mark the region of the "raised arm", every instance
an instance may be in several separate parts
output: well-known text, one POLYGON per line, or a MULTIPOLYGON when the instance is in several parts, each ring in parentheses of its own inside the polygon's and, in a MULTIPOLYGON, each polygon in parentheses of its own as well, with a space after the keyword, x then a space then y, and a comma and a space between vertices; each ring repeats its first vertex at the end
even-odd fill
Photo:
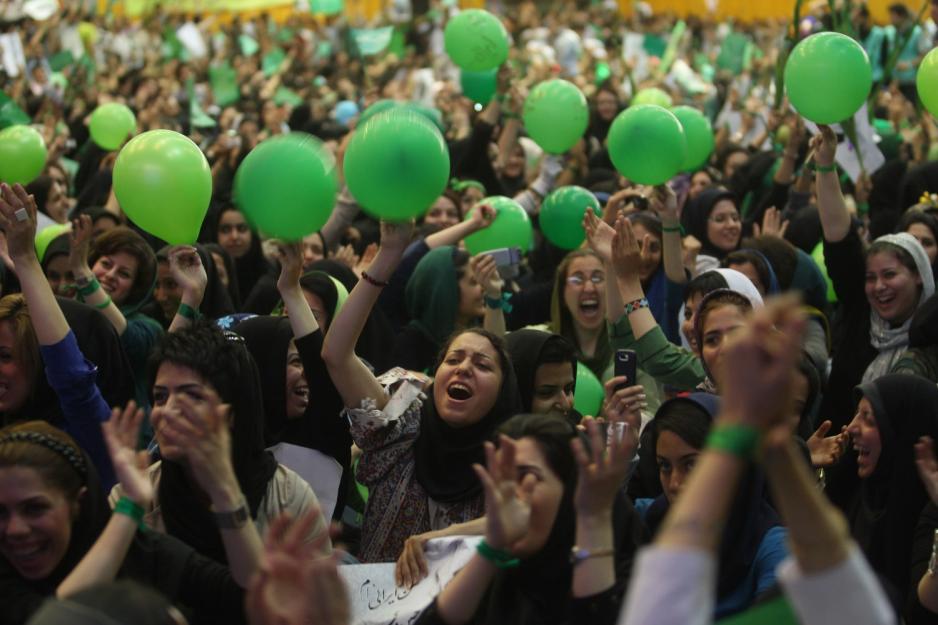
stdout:
POLYGON ((829 126, 819 126, 820 132, 812 138, 811 146, 814 150, 814 157, 817 168, 816 186, 818 207, 823 233, 825 240, 834 243, 841 241, 849 232, 851 220, 841 189, 835 163, 835 157, 837 146, 837 137, 829 126))
POLYGON ((301 338, 317 331, 320 327, 303 294, 300 284, 300 280, 302 273, 302 250, 300 242, 290 243, 283 242, 278 244, 278 254, 281 270, 277 283, 277 287, 289 316, 289 320, 295 338, 301 338))
POLYGON ((457 244, 466 237, 489 226, 495 220, 496 210, 490 204, 479 204, 471 209, 469 218, 454 225, 427 236, 424 241, 430 250, 444 246, 457 244))
POLYGON ((505 314, 505 307, 509 306, 503 298, 503 291, 504 281, 500 275, 494 257, 483 253, 470 258, 470 265, 476 280, 482 288, 485 301, 485 312, 483 324, 484 329, 500 337, 504 337, 506 331, 505 314))
POLYGON ((69 262, 78 287, 78 294, 85 303, 100 310, 118 332, 121 336, 127 328, 127 322, 124 316, 101 286, 88 264, 89 247, 93 236, 91 217, 87 215, 82 215, 72 222, 72 229, 70 233, 70 241, 69 262))
POLYGON ((688 279, 683 265, 681 227, 678 211, 678 199, 675 193, 667 184, 656 186, 654 192, 650 199, 650 206, 660 217, 662 224, 662 232, 663 262, 665 273, 668 279, 677 284, 684 284, 688 279))
POLYGON ((180 304, 169 328, 170 333, 189 326, 196 317, 204 296, 207 283, 207 275, 200 256, 195 248, 190 246, 177 246, 170 251, 169 258, 171 274, 173 278, 182 291, 180 304))
POLYGON ((355 354, 355 346, 370 313, 379 296, 381 288, 386 284, 399 262, 409 242, 413 228, 413 222, 395 223, 381 222, 381 246, 374 260, 353 289, 340 312, 332 322, 324 341, 322 357, 347 408, 359 408, 363 399, 375 400, 378 409, 383 408, 388 398, 384 390, 372 372, 355 354))

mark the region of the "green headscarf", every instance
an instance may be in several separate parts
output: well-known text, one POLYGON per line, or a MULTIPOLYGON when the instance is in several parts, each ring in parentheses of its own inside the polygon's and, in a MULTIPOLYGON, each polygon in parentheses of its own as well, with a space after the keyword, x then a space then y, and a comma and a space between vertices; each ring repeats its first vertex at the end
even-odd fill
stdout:
POLYGON ((409 324, 417 328, 430 339, 440 346, 455 329, 460 296, 458 283, 459 277, 454 262, 456 250, 453 246, 443 246, 430 251, 421 259, 407 283, 405 290, 405 300, 408 313, 412 319, 409 324))

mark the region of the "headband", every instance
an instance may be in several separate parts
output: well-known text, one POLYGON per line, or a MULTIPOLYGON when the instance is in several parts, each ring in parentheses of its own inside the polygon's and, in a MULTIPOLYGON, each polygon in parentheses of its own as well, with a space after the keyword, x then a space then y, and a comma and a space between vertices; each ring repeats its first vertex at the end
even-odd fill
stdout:
POLYGON ((23 431, 19 432, 13 432, 0 437, 0 445, 13 442, 26 442, 42 446, 62 456, 84 480, 87 476, 87 468, 81 453, 77 451, 70 445, 64 442, 51 437, 39 432, 29 431, 23 431))

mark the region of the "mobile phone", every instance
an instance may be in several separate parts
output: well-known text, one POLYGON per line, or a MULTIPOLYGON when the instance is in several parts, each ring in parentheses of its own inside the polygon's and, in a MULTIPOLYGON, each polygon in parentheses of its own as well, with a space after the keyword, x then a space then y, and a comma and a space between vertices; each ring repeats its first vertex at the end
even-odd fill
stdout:
POLYGON ((487 251, 486 253, 494 258, 499 273, 503 279, 517 278, 520 274, 521 252, 519 248, 515 247, 507 247, 487 251))
POLYGON ((637 355, 634 350, 624 349, 619 349, 615 351, 614 368, 614 373, 615 377, 625 376, 628 379, 626 383, 618 385, 615 389, 617 391, 628 386, 633 386, 637 384, 637 355))

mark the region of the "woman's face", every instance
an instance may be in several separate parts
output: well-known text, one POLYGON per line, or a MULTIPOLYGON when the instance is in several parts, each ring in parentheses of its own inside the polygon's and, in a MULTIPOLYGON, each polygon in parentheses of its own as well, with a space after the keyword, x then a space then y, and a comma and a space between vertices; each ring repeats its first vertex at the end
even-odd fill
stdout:
POLYGON ((525 154, 524 150, 520 145, 516 145, 505 163, 503 173, 507 178, 516 178, 525 175, 525 154))
POLYGON ((168 261, 159 261, 157 267, 157 281, 153 294, 154 298, 159 305, 165 319, 172 320, 175 316, 177 310, 181 301, 182 292, 177 283, 173 277, 168 261))
POLYGON ((766 288, 757 269, 753 263, 749 261, 740 263, 730 264, 730 268, 740 272, 748 278, 752 283, 763 298, 766 298, 766 288))
POLYGON ((429 209, 424 218, 424 223, 436 226, 440 229, 446 228, 458 224, 460 220, 460 216, 458 208, 451 199, 445 196, 440 196, 429 209))
POLYGON ((799 369, 793 379, 792 396, 792 413, 790 419, 791 428, 793 432, 796 432, 799 424, 806 408, 810 387, 809 380, 799 369))
POLYGON ((909 225, 906 232, 917 239, 924 249, 929 259, 929 263, 933 265, 938 257, 938 244, 933 233, 929 227, 921 223, 914 223, 909 225))
POLYGON ((575 379, 573 366, 568 362, 561 363, 544 363, 539 365, 535 373, 534 390, 532 397, 531 412, 538 414, 554 413, 561 415, 567 415, 573 407, 575 379))
POLYGON ((118 226, 118 219, 111 215, 99 216, 93 223, 93 236, 97 237, 106 232, 118 226))
POLYGON ((704 295, 700 293, 695 293, 685 301, 684 318, 681 324, 681 332, 688 343, 693 353, 699 356, 700 352, 696 340, 696 336, 694 330, 695 319, 697 309, 704 295))
POLYGON ((463 274, 459 281, 459 305, 457 315, 457 319, 467 324, 471 320, 481 317, 485 314, 485 307, 482 287, 478 282, 470 268, 467 266, 463 268, 463 274))
POLYGON ((872 407, 868 400, 864 397, 859 400, 856 414, 848 426, 847 431, 850 436, 853 446, 858 454, 857 462, 858 468, 857 473, 859 477, 864 479, 870 477, 875 470, 882 451, 882 444, 878 427, 872 407))
POLYGON ((642 249, 642 259, 639 273, 641 281, 645 282, 651 278, 658 269, 661 264, 662 254, 661 247, 661 240, 655 234, 648 230, 640 223, 634 222, 632 226, 633 231, 642 249), (648 235, 648 243, 649 247, 647 251, 644 249, 645 239, 648 235))
POLYGON ((35 469, 21 466, 0 468, 0 553, 21 576, 28 580, 41 580, 49 576, 59 564, 67 551, 71 538, 72 524, 79 511, 79 502, 70 502, 62 490, 48 486, 35 469))
POLYGON ((64 297, 71 298, 75 295, 74 276, 67 255, 61 254, 52 258, 46 265, 45 274, 50 286, 55 294, 64 297))
POLYGON ((221 216, 218 229, 218 244, 234 259, 242 258, 249 250, 252 238, 252 234, 246 220, 240 212, 235 210, 227 210, 221 216))
POLYGON ((563 495, 563 482, 550 468, 537 442, 530 438, 523 438, 515 442, 518 491, 518 497, 531 505, 529 529, 522 538, 511 546, 511 552, 521 557, 529 557, 540 551, 546 544, 552 530, 563 495))
POLYGON ((317 232, 313 232, 302 239, 303 261, 304 268, 308 267, 315 262, 325 258, 324 250, 323 237, 317 232))
POLYGON ((309 403, 309 387, 305 375, 303 363, 293 340, 291 340, 287 350, 285 402, 287 418, 294 419, 301 417, 305 414, 309 403))
POLYGON ((58 180, 53 179, 49 192, 45 208, 45 212, 57 223, 65 223, 67 220, 67 213, 69 209, 69 203, 67 193, 67 186, 63 185, 58 180))
POLYGON ((748 160, 748 154, 744 151, 737 151, 728 156, 724 164, 723 172, 724 180, 729 180, 741 166, 745 164, 748 160))
POLYGON ((327 311, 324 303, 318 295, 308 290, 303 289, 303 294, 319 326, 324 333, 328 330, 330 319, 330 315, 327 311))
POLYGON ((708 218, 707 229, 707 236, 712 245, 726 252, 735 250, 738 246, 741 234, 741 221, 739 213, 731 200, 724 199, 717 202, 708 218))
POLYGON ((727 339, 744 326, 746 317, 745 313, 737 306, 733 304, 724 304, 711 309, 706 315, 702 335, 701 355, 716 386, 720 387, 720 381, 722 361, 722 350, 727 339))
POLYGON ((12 322, 8 320, 0 321, 0 413, 7 413, 16 411, 24 405, 30 393, 33 382, 19 357, 19 347, 12 322))
POLYGON ((219 254, 212 251, 211 255, 215 265, 217 275, 219 280, 226 289, 229 287, 229 277, 224 258, 219 254))
POLYGON ((914 314, 919 302, 921 285, 921 278, 901 263, 895 253, 881 252, 866 257, 865 294, 874 312, 887 322, 895 326, 901 325, 914 314))
POLYGON ((567 268, 563 293, 563 301, 573 320, 574 324, 581 328, 593 330, 600 328, 605 321, 605 272, 600 260, 592 256, 583 256, 573 259, 567 268))
POLYGON ((191 368, 168 361, 164 361, 159 366, 152 390, 154 411, 150 414, 162 458, 184 463, 186 459, 185 451, 170 445, 162 435, 163 410, 175 410, 179 408, 180 397, 184 397, 196 409, 218 410, 222 402, 215 388, 199 374, 191 368))
POLYGON ((468 214, 472 207, 484 199, 484 192, 475 187, 468 187, 463 191, 461 196, 462 214, 468 214))
POLYGON ((123 251, 119 251, 113 254, 101 256, 92 267, 92 271, 104 290, 117 306, 123 304, 134 285, 138 270, 138 262, 135 256, 123 251))
POLYGON ((607 91, 603 90, 598 92, 596 102, 597 112, 600 118, 605 121, 611 121, 618 114, 618 101, 615 95, 607 91))
POLYGON ((442 362, 437 369, 434 377, 433 390, 434 403, 441 418, 452 427, 468 427, 480 421, 494 407, 504 378, 497 351, 487 338, 473 332, 467 332, 457 336, 450 344, 442 362))
POLYGON ((712 177, 705 171, 697 171, 691 178, 688 195, 688 199, 691 200, 697 197, 701 192, 713 185, 712 177))
POLYGON ((683 487, 701 451, 691 446, 682 438, 673 432, 665 430, 658 435, 656 450, 656 454, 660 480, 663 491, 669 503, 673 503, 683 487))

